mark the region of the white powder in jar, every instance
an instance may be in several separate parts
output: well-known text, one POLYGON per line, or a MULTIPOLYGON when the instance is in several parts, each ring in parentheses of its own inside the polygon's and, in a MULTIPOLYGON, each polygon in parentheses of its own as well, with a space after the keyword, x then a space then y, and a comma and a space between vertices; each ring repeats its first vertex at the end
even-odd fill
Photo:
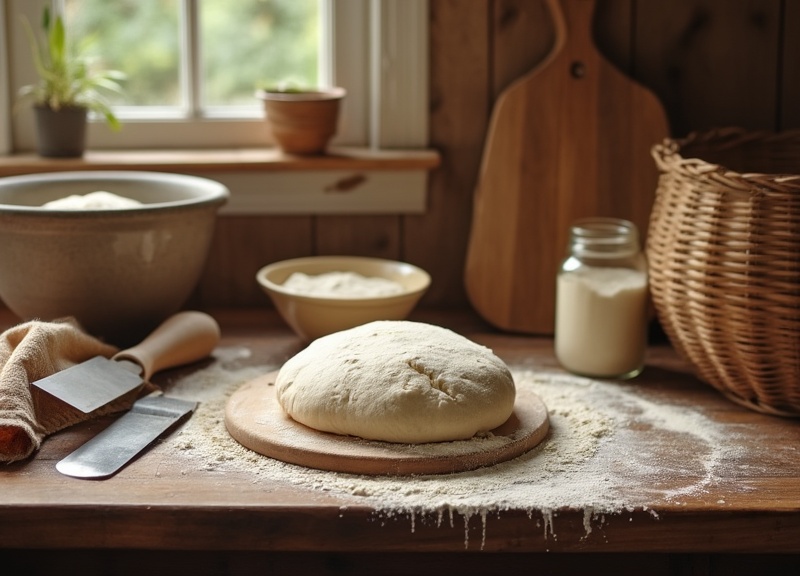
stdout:
POLYGON ((351 271, 334 271, 315 275, 295 272, 283 283, 283 287, 296 293, 310 296, 344 298, 354 298, 388 296, 402 293, 404 287, 396 281, 378 277, 368 277, 351 271))
POLYGON ((95 191, 82 195, 72 195, 45 203, 42 207, 47 209, 70 210, 96 210, 119 209, 129 208, 141 206, 143 204, 136 200, 105 191, 95 191))
POLYGON ((617 377, 638 369, 642 366, 646 345, 646 306, 648 282, 646 272, 622 268, 586 267, 558 275, 557 290, 555 337, 556 356, 565 368, 575 373, 600 377, 617 377))

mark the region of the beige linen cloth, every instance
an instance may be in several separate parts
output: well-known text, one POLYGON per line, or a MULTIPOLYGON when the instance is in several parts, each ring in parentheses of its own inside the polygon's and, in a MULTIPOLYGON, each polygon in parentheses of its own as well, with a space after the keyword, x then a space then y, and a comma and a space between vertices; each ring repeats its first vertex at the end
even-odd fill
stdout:
POLYGON ((71 318, 56 321, 46 322, 36 320, 23 323, 9 329, 0 335, 0 462, 11 462, 27 458, 39 448, 43 439, 54 432, 90 418, 128 408, 139 393, 138 389, 88 414, 81 411, 31 386, 32 382, 99 355, 109 357, 118 352, 116 348, 89 335, 71 318))

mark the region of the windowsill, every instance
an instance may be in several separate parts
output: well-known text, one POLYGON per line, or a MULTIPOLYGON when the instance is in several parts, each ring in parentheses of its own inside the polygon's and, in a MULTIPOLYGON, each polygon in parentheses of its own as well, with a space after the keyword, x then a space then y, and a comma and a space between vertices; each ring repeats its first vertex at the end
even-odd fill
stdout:
POLYGON ((64 159, 44 158, 33 153, 0 156, 0 176, 70 170, 159 170, 203 172, 274 171, 323 170, 431 170, 440 164, 440 156, 435 150, 376 150, 354 147, 335 147, 323 156, 302 156, 288 155, 275 148, 168 150, 127 150, 87 151, 83 157, 64 159))
POLYGON ((0 156, 0 177, 36 173, 85 170, 144 170, 177 172, 201 175, 219 180, 231 189, 231 198, 222 212, 230 214, 334 214, 423 213, 426 205, 427 174, 440 164, 440 154, 434 150, 374 150, 366 148, 335 147, 328 154, 317 156, 291 156, 273 148, 172 150, 149 150, 87 151, 82 158, 59 159, 43 158, 34 153, 0 156))

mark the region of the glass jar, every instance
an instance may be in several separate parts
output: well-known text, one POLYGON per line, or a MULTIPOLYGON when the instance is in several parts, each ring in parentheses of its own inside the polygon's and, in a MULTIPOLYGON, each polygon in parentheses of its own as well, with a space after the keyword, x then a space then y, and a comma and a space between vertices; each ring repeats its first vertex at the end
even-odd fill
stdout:
POLYGON ((576 221, 571 227, 567 255, 557 275, 555 335, 555 352, 558 360, 564 368, 576 374, 593 377, 626 379, 634 377, 642 371, 646 349, 648 316, 647 311, 648 287, 647 263, 639 245, 639 235, 636 225, 626 220, 611 218, 590 218, 576 221))

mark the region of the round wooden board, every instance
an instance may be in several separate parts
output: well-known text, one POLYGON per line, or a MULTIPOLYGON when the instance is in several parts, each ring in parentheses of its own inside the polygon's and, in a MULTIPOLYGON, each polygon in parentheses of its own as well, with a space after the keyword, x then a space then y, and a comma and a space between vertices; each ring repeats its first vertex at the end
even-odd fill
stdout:
POLYGON ((278 372, 271 372, 242 385, 226 403, 225 422, 228 432, 237 442, 258 453, 286 462, 323 470, 370 475, 402 475, 455 473, 492 465, 515 458, 539 444, 547 434, 549 427, 547 408, 539 397, 531 391, 518 390, 515 406, 511 416, 503 425, 493 430, 490 436, 461 441, 420 444, 397 444, 328 433, 312 429, 293 420, 283 410, 276 398, 274 382, 278 372))

